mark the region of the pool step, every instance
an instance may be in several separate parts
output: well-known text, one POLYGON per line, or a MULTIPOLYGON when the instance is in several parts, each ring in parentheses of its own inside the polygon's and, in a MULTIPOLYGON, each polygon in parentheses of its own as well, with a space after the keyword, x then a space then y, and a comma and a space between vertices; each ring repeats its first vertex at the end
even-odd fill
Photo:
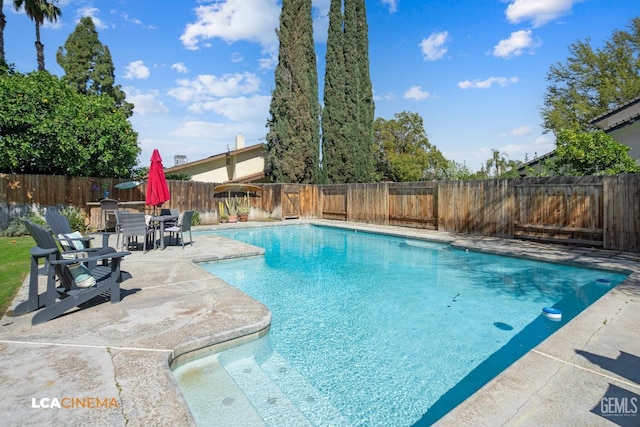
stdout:
POLYGON ((338 411, 318 390, 308 383, 307 379, 299 373, 297 369, 291 367, 285 359, 274 350, 271 355, 265 362, 260 365, 262 369, 280 389, 285 391, 292 403, 302 412, 312 425, 322 425, 341 426, 351 424, 345 420, 338 411))
POLYGON ((223 363, 224 368, 249 400, 267 425, 290 426, 306 426, 311 424, 282 391, 268 376, 251 356, 247 356, 240 359, 223 363))
POLYGON ((349 424, 340 414, 296 369, 292 368, 282 356, 274 351, 259 365, 253 356, 247 355, 238 360, 225 362, 223 366, 262 417, 267 425, 289 426, 316 425, 345 425, 349 424))

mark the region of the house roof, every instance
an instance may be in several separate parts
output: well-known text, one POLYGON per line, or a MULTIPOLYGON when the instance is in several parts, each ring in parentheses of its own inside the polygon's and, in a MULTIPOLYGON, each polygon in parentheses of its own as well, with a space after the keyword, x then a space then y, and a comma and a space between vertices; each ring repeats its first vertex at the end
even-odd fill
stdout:
POLYGON ((631 123, 640 118, 640 96, 639 96, 618 107, 592 119, 590 123, 596 127, 606 132, 609 132, 631 123))
POLYGON ((525 163, 522 163, 518 168, 518 170, 522 170, 528 167, 533 167, 554 156, 555 154, 555 150, 552 151, 547 153, 540 156, 538 156, 531 160, 525 163))
POLYGON ((165 173, 179 173, 181 170, 190 168, 190 167, 204 164, 218 160, 225 159, 229 155, 236 155, 248 152, 264 149, 264 144, 261 143, 250 146, 234 150, 230 150, 226 152, 210 156, 206 158, 186 163, 168 168, 165 169, 165 173))

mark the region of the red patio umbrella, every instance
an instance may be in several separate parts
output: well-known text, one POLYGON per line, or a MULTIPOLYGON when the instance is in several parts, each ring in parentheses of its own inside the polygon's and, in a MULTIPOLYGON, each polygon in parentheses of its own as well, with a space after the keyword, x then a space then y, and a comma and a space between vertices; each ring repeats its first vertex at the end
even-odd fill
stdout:
POLYGON ((161 157, 158 150, 154 149, 151 159, 151 163, 148 176, 146 192, 146 204, 156 207, 170 199, 169 191, 164 173, 161 157))

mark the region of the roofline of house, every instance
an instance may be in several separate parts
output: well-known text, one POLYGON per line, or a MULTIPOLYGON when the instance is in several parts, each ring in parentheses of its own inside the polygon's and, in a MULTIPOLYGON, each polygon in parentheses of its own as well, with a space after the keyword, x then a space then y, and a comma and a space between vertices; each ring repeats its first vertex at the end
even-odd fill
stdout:
MULTIPOLYGON (((640 102, 640 96, 639 96, 631 100, 614 109, 608 111, 592 119, 589 123, 599 128, 598 123, 603 121, 608 118, 640 102)), ((638 112, 610 125, 605 128, 600 128, 605 131, 605 132, 615 130, 629 123, 633 123, 640 115, 640 112, 638 112)))
POLYGON ((171 167, 165 169, 165 173, 176 173, 183 169, 193 166, 199 165, 213 161, 223 159, 230 155, 236 155, 264 148, 264 143, 261 143, 242 148, 235 150, 230 150, 224 153, 217 154, 206 158, 171 167))
POLYGON ((523 170, 528 167, 532 167, 554 156, 555 154, 555 150, 552 150, 552 151, 537 157, 534 159, 520 165, 517 170, 523 170))

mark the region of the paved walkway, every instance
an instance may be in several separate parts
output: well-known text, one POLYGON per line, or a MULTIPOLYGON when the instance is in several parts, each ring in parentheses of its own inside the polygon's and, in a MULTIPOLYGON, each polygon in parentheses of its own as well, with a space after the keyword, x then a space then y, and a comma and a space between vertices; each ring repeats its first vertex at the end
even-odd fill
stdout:
MULTIPOLYGON (((170 372, 169 363, 186 361, 211 351, 211 346, 239 338, 246 340, 266 332, 272 319, 267 308, 200 268, 195 262, 245 256, 262 256, 262 249, 216 236, 197 235, 193 246, 173 247, 144 253, 137 251, 126 257, 122 268, 134 276, 122 284, 122 302, 115 304, 103 303, 69 313, 44 324, 31 326, 31 314, 12 318, 10 309, 0 322, 0 418, 8 426, 41 425, 185 426, 195 424, 170 372)), ((484 387, 440 421, 441 425, 493 426, 498 425, 640 425, 640 414, 633 413, 634 405, 640 413, 640 286, 638 273, 640 254, 621 253, 407 229, 330 222, 337 225, 442 241, 469 249, 634 271, 630 277, 484 387)), ((27 280, 12 306, 26 298, 27 280)), ((226 226, 269 226, 275 223, 250 223, 226 226)), ((234 420, 220 419, 211 423, 223 426, 234 420)))

